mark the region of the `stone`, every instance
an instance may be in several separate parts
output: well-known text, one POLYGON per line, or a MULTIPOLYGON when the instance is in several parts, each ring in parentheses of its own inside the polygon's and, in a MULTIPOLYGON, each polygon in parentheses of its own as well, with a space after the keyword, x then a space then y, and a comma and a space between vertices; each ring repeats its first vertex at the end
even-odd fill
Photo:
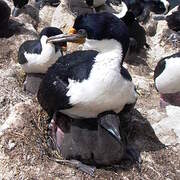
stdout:
POLYGON ((149 91, 149 81, 144 77, 136 75, 133 76, 133 81, 137 87, 146 91, 149 91))
POLYGON ((42 78, 45 76, 42 74, 27 74, 26 79, 24 83, 24 89, 25 91, 35 95, 35 93, 36 95, 39 89, 40 84, 42 80, 42 78))
POLYGON ((24 126, 24 122, 28 120, 29 119, 31 119, 32 114, 30 112, 33 105, 31 104, 33 103, 32 100, 29 100, 25 102, 21 102, 16 104, 10 108, 10 111, 9 115, 5 121, 2 125, 1 127, 0 125, 0 136, 1 136, 6 132, 7 132, 8 129, 23 128, 24 126))
POLYGON ((180 116, 180 107, 170 105, 166 107, 166 109, 167 117, 163 118, 162 120, 157 123, 153 124, 152 126, 156 134, 160 140, 160 141, 166 145, 177 145, 175 144, 180 143, 180 122, 179 124, 180 116))
POLYGON ((9 140, 8 144, 8 148, 9 150, 13 150, 16 145, 16 143, 11 140, 9 140))

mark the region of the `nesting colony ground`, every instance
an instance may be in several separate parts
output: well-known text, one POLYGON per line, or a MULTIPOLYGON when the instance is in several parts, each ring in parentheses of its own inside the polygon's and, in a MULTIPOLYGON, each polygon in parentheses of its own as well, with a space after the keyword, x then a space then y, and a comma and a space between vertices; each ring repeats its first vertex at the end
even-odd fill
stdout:
MULTIPOLYGON (((24 24, 16 33, 8 38, 0 39, 0 179, 93 179, 91 177, 65 165, 59 164, 51 159, 53 153, 57 159, 58 155, 56 151, 52 152, 48 147, 46 142, 47 134, 46 114, 42 110, 38 104, 36 98, 24 92, 23 89, 24 74, 21 68, 17 63, 17 55, 18 49, 22 42, 28 39, 34 39, 36 35, 43 27, 51 24, 51 20, 53 17, 52 24, 61 27, 65 32, 67 27, 67 21, 71 26, 72 19, 72 15, 68 15, 68 11, 59 6, 58 18, 57 17, 57 9, 46 6, 39 12, 39 22, 28 15, 20 15, 18 18, 10 20, 13 25, 14 21, 24 24), (60 26, 56 20, 61 19, 60 26), (65 13, 60 15, 60 11, 65 13)), ((146 37, 151 48, 147 52, 146 58, 142 53, 137 57, 131 56, 129 62, 125 64, 131 74, 140 94, 134 111, 132 113, 132 124, 128 134, 128 138, 136 147, 140 149, 143 162, 140 173, 137 167, 124 161, 118 166, 98 169, 95 174, 95 179, 152 179, 156 180, 165 179, 180 179, 180 124, 178 121, 180 118, 180 110, 176 107, 169 107, 166 111, 162 111, 159 107, 159 96, 156 91, 153 84, 153 71, 155 66, 160 58, 174 53, 180 51, 180 46, 177 42, 175 47, 169 42, 166 36, 168 34, 166 22, 162 21, 157 24, 157 31, 154 37, 146 37), (166 126, 169 122, 172 126, 166 126)), ((7 1, 11 8, 12 6, 11 2, 7 1)))

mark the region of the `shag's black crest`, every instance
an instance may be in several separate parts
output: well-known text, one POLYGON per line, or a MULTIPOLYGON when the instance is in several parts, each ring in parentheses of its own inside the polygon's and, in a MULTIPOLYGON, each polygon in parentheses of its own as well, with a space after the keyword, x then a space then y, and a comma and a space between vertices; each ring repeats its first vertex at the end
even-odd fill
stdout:
POLYGON ((105 13, 89 14, 81 15, 76 18, 75 22, 73 27, 77 30, 84 29, 86 30, 88 39, 102 40, 105 39, 114 39, 118 41, 122 44, 123 50, 123 54, 125 55, 128 49, 129 45, 129 35, 127 27, 122 20, 121 20, 112 14, 104 12, 105 13))
POLYGON ((24 7, 27 3, 28 5, 29 0, 13 0, 14 4, 15 7, 20 8, 24 7))
MULTIPOLYGON (((56 35, 63 34, 63 32, 59 29, 55 27, 48 27, 44 28, 41 32, 39 36, 40 36, 40 38, 44 35, 48 37, 55 36, 56 35)), ((60 46, 65 46, 68 44, 65 42, 54 42, 53 44, 57 45, 55 46, 55 50, 56 52, 59 48, 59 46, 62 47, 60 46)))
POLYGON ((45 28, 41 31, 41 32, 39 36, 42 37, 44 35, 48 37, 55 36, 56 35, 63 34, 63 32, 59 29, 55 27, 47 27, 45 28))

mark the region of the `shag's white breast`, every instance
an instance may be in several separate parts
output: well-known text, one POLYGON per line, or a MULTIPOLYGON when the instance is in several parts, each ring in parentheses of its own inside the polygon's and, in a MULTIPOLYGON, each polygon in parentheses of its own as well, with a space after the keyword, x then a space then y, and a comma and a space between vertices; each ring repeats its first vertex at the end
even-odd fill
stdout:
POLYGON ((33 54, 25 52, 24 54, 28 62, 22 65, 23 69, 26 73, 46 73, 49 67, 54 64, 61 55, 61 54, 60 50, 56 52, 55 53, 55 48, 53 44, 49 43, 46 43, 46 41, 47 37, 44 36, 41 38, 42 50, 41 54, 33 54))
POLYGON ((166 61, 166 65, 164 71, 156 78, 155 83, 157 88, 160 93, 172 93, 179 92, 180 90, 180 57, 175 57, 177 58, 172 58, 164 60, 166 61))
POLYGON ((95 64, 93 66, 92 70, 88 79, 81 82, 74 81, 69 79, 69 83, 67 95, 70 97, 70 103, 74 106, 70 109, 60 111, 70 116, 75 118, 80 117, 88 118, 93 117, 97 117, 98 114, 105 111, 112 110, 118 113, 122 110, 125 104, 135 103, 136 99, 136 93, 134 89, 134 84, 130 81, 128 81, 122 77, 120 73, 119 60, 114 57, 113 60, 113 55, 104 53, 105 54, 98 54, 96 58, 95 64), (103 59, 109 59, 109 61, 105 60, 103 59))

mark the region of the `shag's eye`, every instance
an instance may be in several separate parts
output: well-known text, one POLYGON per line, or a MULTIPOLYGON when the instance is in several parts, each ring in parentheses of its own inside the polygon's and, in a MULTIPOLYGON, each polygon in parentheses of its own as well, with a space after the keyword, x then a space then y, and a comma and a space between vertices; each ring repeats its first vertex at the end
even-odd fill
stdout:
POLYGON ((86 36, 87 34, 86 30, 84 29, 80 29, 79 31, 78 29, 78 34, 80 34, 86 36))

